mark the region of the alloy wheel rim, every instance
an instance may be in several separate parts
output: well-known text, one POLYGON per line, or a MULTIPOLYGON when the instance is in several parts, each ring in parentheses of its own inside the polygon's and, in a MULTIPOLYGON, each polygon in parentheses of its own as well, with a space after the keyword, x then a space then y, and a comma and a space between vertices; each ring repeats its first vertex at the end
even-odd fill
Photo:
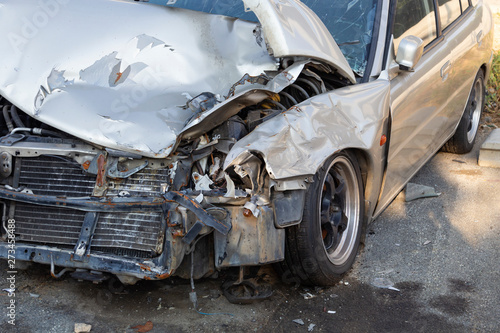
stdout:
POLYGON ((470 110, 469 117, 469 124, 467 130, 467 139, 469 143, 472 143, 474 140, 478 129, 481 112, 483 94, 482 93, 482 87, 481 83, 478 79, 475 83, 474 88, 471 95, 470 101, 468 106, 470 110))
POLYGON ((339 156, 331 162, 328 173, 324 177, 319 208, 320 212, 321 234, 323 242, 323 247, 330 261, 336 265, 341 265, 346 262, 354 250, 359 227, 360 213, 359 209, 360 205, 359 185, 355 170, 351 162, 345 156, 339 156))

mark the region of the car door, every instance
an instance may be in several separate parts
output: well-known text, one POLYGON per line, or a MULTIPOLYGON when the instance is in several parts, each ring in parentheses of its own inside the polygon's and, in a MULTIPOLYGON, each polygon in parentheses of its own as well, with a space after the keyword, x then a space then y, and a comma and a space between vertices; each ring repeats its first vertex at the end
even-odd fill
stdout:
POLYGON ((462 14, 459 0, 439 0, 439 3, 455 1, 457 6, 451 8, 445 13, 452 21, 445 21, 449 30, 454 29, 452 34, 442 35, 440 22, 443 15, 438 15, 433 0, 400 0, 395 11, 393 30, 395 51, 403 37, 410 35, 418 36, 425 42, 424 54, 412 72, 402 71, 391 80, 391 110, 392 122, 386 175, 376 214, 385 208, 406 183, 418 170, 446 141, 453 133, 463 110, 474 75, 469 67, 464 73, 464 56, 468 47, 466 40, 468 35, 462 32, 460 26, 451 24, 462 14))

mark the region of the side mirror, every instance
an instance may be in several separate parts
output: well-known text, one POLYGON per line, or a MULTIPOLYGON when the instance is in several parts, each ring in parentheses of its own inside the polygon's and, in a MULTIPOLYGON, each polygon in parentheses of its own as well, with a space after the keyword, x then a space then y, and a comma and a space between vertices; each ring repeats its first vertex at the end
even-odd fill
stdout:
POLYGON ((396 62, 399 66, 400 70, 408 71, 412 71, 422 56, 423 52, 424 44, 421 38, 411 35, 410 35, 403 38, 399 44, 396 58, 396 62))

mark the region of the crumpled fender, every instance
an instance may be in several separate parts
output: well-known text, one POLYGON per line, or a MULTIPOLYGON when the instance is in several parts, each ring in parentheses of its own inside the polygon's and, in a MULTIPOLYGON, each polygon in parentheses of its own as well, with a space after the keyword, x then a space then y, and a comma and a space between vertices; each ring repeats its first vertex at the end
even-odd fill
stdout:
POLYGON ((316 96, 293 107, 259 126, 252 132, 235 144, 225 160, 224 170, 244 162, 250 154, 258 154, 264 159, 266 169, 272 179, 279 180, 301 176, 306 177, 315 174, 327 158, 335 152, 350 148, 358 149, 367 152, 368 166, 372 180, 367 182, 368 190, 374 193, 365 199, 376 201, 376 194, 382 181, 383 169, 384 147, 379 145, 385 122, 389 115, 390 99, 390 84, 384 72, 379 79, 369 83, 346 87, 324 94, 316 96))

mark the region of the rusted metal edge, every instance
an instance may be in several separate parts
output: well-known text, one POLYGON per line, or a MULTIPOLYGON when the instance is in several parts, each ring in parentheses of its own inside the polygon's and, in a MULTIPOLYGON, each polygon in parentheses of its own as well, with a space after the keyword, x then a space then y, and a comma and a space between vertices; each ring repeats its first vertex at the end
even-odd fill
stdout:
MULTIPOLYGON (((173 272, 168 262, 168 251, 164 251, 164 254, 148 262, 143 259, 138 259, 118 257, 111 255, 106 255, 94 254, 86 255, 85 261, 73 261, 73 250, 65 249, 29 244, 16 243, 16 259, 22 261, 31 261, 39 263, 53 265, 68 268, 81 268, 105 272, 113 274, 124 274, 142 279, 151 280, 160 280, 170 277, 173 272)), ((8 243, 0 242, 0 257, 7 258, 8 250, 8 243)))
POLYGON ((121 212, 146 210, 149 211, 162 211, 161 205, 165 201, 160 197, 109 197, 97 198, 93 197, 75 198, 69 198, 50 196, 44 196, 19 192, 0 188, 0 199, 4 199, 8 200, 46 206, 66 208, 89 212, 98 212, 121 211, 121 212))

